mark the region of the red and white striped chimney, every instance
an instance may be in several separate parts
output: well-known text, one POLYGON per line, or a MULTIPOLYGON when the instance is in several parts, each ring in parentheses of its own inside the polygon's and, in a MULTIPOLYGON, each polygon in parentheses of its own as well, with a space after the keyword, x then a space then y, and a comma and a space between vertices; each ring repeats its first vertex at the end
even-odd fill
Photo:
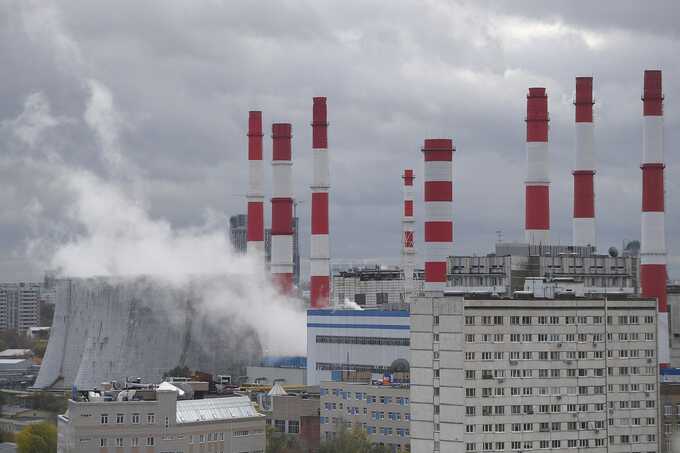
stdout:
POLYGON ((310 259, 310 303, 313 308, 327 307, 329 303, 330 281, 329 221, 329 169, 327 131, 328 127, 326 97, 313 97, 313 119, 312 123, 313 141, 313 182, 311 188, 312 193, 311 210, 311 236, 310 259))
POLYGON ((263 135, 262 130, 262 113, 259 111, 250 111, 248 125, 248 149, 249 171, 249 181, 247 197, 247 252, 264 256, 264 191, 263 187, 264 179, 263 154, 262 139, 263 135))
POLYGON ((575 109, 576 151, 576 161, 573 173, 574 188, 573 207, 573 246, 596 246, 594 178, 595 170, 593 115, 592 77, 576 77, 575 109))
POLYGON ((550 185, 549 172, 548 133, 548 100, 545 88, 530 88, 527 97, 526 135, 527 167, 527 176, 525 182, 525 240, 530 244, 546 244, 549 240, 550 221, 549 198, 549 189, 550 185))
POLYGON ((660 366, 669 366, 670 358, 668 331, 668 316, 666 286, 667 282, 665 234, 664 180, 663 106, 662 81, 661 70, 646 70, 644 74, 643 109, 643 140, 642 175, 642 203, 640 269, 641 291, 643 297, 657 298, 658 304, 658 359, 660 366))
POLYGON ((291 146, 292 128, 290 123, 274 123, 272 127, 273 150, 272 167, 273 178, 272 185, 272 191, 271 264, 272 279, 281 292, 285 294, 292 294, 293 286, 293 206, 292 183, 292 151, 291 146))
POLYGON ((415 262, 414 233, 414 216, 413 212, 414 204, 414 189, 413 182, 415 178, 414 173, 412 169, 405 169, 403 176, 404 185, 403 188, 403 194, 404 202, 402 222, 403 231, 402 238, 402 267, 404 278, 404 292, 407 295, 413 292, 413 285, 415 262))
POLYGON ((424 154, 425 166, 424 198, 425 202, 425 222, 424 226, 425 244, 425 271, 424 292, 443 292, 447 279, 447 265, 448 257, 452 255, 453 237, 453 217, 452 210, 453 190, 452 175, 453 171, 452 164, 454 148, 452 139, 426 139, 422 150, 424 154))

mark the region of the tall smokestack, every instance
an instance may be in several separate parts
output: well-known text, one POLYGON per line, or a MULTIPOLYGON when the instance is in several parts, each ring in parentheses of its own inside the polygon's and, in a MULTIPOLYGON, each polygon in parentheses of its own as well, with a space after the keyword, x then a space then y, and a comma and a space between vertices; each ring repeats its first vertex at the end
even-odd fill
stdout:
POLYGON ((667 281, 665 235, 664 180, 663 108, 662 81, 662 74, 660 70, 646 70, 644 74, 643 115, 642 198, 641 241, 641 256, 640 275, 642 296, 658 299, 658 361, 662 367, 669 366, 670 358, 668 339, 668 323, 666 285, 667 281))
POLYGON ((311 215, 310 280, 310 303, 313 308, 325 307, 329 306, 330 276, 329 225, 329 169, 327 135, 328 124, 327 119, 326 97, 314 97, 313 102, 313 119, 312 123, 313 141, 313 183, 311 187, 312 194, 311 215))
POLYGON ((412 169, 405 169, 403 176, 403 194, 404 202, 402 222, 402 266, 404 277, 404 291, 407 296, 413 292, 414 264, 415 259, 414 236, 414 220, 413 209, 414 191, 413 182, 415 178, 414 173, 412 169))
POLYGON ((549 239, 550 222, 549 199, 549 191, 550 183, 548 167, 549 160, 548 147, 548 100, 545 88, 530 88, 527 97, 526 135, 527 161, 527 177, 525 183, 525 240, 531 244, 547 243, 549 239))
POLYGON ((424 292, 443 292, 447 279, 447 258, 452 255, 453 235, 452 203, 453 197, 452 170, 452 163, 454 148, 452 139, 426 139, 422 150, 424 154, 425 166, 424 198, 425 202, 425 222, 424 226, 425 242, 425 273, 424 292))
POLYGON ((573 246, 596 246, 596 240, 594 180, 595 170, 593 119, 593 112, 592 77, 576 77, 575 111, 576 149, 576 161, 573 173, 574 189, 573 204, 573 246))
POLYGON ((285 294, 291 294, 293 286, 293 207, 292 184, 292 160, 291 139, 292 125, 287 123, 274 123, 272 127, 273 153, 272 164, 273 181, 272 186, 273 196, 271 200, 272 207, 271 250, 271 267, 272 279, 281 292, 285 294))
POLYGON ((263 135, 262 130, 262 113, 259 111, 250 111, 248 123, 248 149, 249 171, 249 181, 247 197, 247 251, 264 257, 264 195, 263 184, 264 178, 263 155, 262 139, 263 135))

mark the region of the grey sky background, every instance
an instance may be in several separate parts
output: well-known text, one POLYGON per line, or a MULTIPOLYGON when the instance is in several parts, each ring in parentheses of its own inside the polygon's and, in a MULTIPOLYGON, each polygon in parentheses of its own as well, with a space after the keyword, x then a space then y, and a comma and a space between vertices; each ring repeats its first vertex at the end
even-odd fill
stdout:
POLYGON ((248 110, 263 110, 266 161, 271 159, 270 123, 292 122, 295 190, 302 227, 302 254, 307 256, 309 245, 309 185, 311 181, 311 97, 328 96, 331 167, 331 252, 334 261, 398 262, 400 249, 401 171, 412 167, 416 173, 417 248, 422 246, 422 140, 431 137, 452 137, 458 149, 454 157, 455 254, 484 254, 491 250, 499 229, 506 241, 523 238, 523 184, 525 165, 525 97, 528 86, 546 86, 549 97, 550 124, 552 237, 563 244, 571 241, 574 76, 591 75, 595 77, 597 158, 596 203, 599 250, 640 237, 641 81, 644 69, 664 70, 666 142, 666 228, 671 278, 680 278, 680 6, 675 2, 603 1, 599 2, 303 1, 117 1, 65 0, 60 2, 7 0, 0 4, 0 278, 4 280, 41 277, 42 263, 35 259, 31 245, 36 238, 59 240, 78 234, 63 220, 69 207, 69 197, 50 184, 54 162, 88 169, 104 177, 126 181, 155 218, 165 218, 176 228, 198 227, 215 217, 226 230, 226 216, 244 211, 247 184, 246 133, 248 110), (120 152, 127 164, 113 174, 111 163, 120 152))

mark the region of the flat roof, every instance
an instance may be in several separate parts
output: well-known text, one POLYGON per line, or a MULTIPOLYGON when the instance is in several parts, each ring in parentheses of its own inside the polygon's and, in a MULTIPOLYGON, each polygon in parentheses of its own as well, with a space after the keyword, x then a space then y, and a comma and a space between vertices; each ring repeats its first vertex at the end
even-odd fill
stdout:
POLYGON ((177 401, 176 412, 176 419, 178 424, 203 422, 210 421, 231 420, 239 418, 262 417, 266 417, 256 411, 248 397, 244 396, 234 396, 232 397, 215 398, 192 400, 181 400, 177 401))

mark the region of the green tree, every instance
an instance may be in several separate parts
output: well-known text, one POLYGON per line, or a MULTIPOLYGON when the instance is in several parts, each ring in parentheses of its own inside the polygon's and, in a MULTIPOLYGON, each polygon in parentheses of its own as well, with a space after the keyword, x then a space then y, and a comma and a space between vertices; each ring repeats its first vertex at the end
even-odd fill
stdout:
POLYGON ((21 430, 15 437, 18 453, 56 453, 57 449, 57 430, 55 425, 47 422, 43 422, 34 425, 30 425, 21 430))
POLYGON ((296 453, 303 452, 304 450, 296 437, 283 433, 277 431, 271 427, 267 427, 266 434, 266 453, 296 453))
POLYGON ((349 430, 341 424, 338 431, 335 439, 327 441, 321 442, 319 453, 389 453, 390 449, 386 446, 371 443, 366 432, 359 427, 349 430))

